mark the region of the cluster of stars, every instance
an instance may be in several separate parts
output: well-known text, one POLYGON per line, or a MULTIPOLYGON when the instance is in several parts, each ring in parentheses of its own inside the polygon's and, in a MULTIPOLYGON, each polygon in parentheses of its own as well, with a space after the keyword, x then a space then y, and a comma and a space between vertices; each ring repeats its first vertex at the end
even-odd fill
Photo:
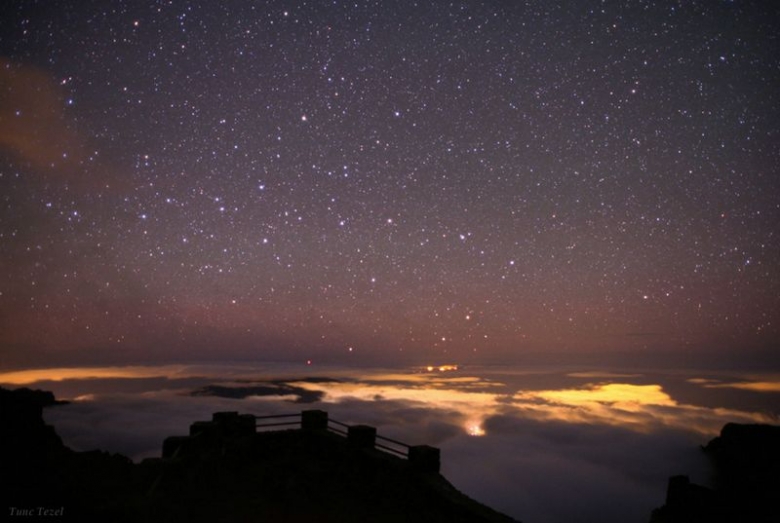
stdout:
POLYGON ((0 312, 7 323, 0 340, 23 359, 22 347, 98 350, 118 359, 162 351, 171 356, 316 357, 348 353, 369 358, 431 356, 511 358, 528 353, 593 351, 764 348, 778 342, 780 203, 778 181, 777 13, 771 7, 728 3, 675 4, 590 2, 554 6, 542 1, 389 4, 385 2, 135 3, 120 1, 109 4, 8 2, 1 7, 0 69, 7 94, 0 108, 0 249, 5 277, 0 282, 0 312), (118 343, 130 352, 111 353, 118 343))

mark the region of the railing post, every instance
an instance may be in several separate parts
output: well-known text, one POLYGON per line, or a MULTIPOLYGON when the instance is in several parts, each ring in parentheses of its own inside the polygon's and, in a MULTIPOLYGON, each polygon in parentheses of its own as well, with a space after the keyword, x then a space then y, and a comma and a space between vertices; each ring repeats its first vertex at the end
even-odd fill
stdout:
POLYGON ((221 435, 237 436, 242 435, 249 435, 255 433, 255 420, 253 415, 240 415, 235 411, 227 411, 225 412, 217 412, 212 415, 212 423, 217 426, 221 435))
POLYGON ((301 412, 301 429, 308 431, 326 431, 328 424, 328 414, 326 411, 318 410, 307 410, 301 412))
POLYGON ((426 445, 409 446, 408 460, 413 467, 419 470, 429 472, 439 472, 440 468, 440 449, 426 445))
POLYGON ((368 425, 356 425, 348 427, 347 437, 348 443, 358 448, 374 448, 376 440, 376 428, 368 425))

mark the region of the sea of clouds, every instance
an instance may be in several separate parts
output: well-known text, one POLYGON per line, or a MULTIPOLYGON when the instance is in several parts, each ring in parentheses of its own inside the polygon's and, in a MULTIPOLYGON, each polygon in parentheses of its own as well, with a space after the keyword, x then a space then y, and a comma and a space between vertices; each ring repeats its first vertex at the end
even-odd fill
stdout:
POLYGON ((500 367, 375 369, 270 365, 190 365, 88 369, 52 369, 0 374, 0 384, 48 389, 71 404, 47 409, 45 415, 67 445, 76 450, 100 449, 123 454, 136 461, 160 455, 164 437, 187 434, 191 422, 210 419, 214 411, 234 411, 264 415, 293 413, 308 409, 322 409, 341 422, 374 425, 379 434, 413 444, 429 444, 442 449, 442 474, 459 489, 475 499, 527 523, 647 521, 652 509, 663 504, 668 476, 685 472, 696 482, 708 484, 710 471, 700 446, 715 436, 726 422, 776 423, 780 378, 771 375, 725 376, 708 373, 611 372, 500 367))

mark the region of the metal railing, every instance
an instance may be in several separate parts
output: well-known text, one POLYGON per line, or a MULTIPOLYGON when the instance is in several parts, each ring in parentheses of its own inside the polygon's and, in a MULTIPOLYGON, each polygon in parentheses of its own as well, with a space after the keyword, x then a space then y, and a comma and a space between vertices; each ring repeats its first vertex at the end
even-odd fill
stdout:
POLYGON ((328 425, 327 430, 343 436, 348 437, 350 425, 339 421, 328 418, 328 425), (331 426, 335 424, 337 426, 331 426))
MULTIPOLYGON (((296 413, 292 414, 285 414, 254 416, 256 423, 256 431, 263 431, 280 427, 302 428, 303 417, 303 413, 296 413), (281 419, 285 421, 270 421, 281 419)), ((374 447, 385 452, 408 459, 411 445, 405 443, 397 440, 376 434, 374 447)), ((345 423, 328 417, 327 422, 326 430, 332 432, 341 436, 349 438, 350 429, 357 426, 345 423)))
POLYGON ((261 430, 272 427, 291 426, 301 426, 301 413, 296 413, 294 414, 282 414, 276 415, 254 416, 256 421, 255 426, 256 430, 260 429, 261 430), (281 419, 279 418, 297 418, 297 421, 267 422, 257 422, 260 420, 281 419))
POLYGON ((190 436, 166 438, 163 448, 163 457, 176 457, 182 445, 201 437, 209 440, 227 435, 242 435, 285 428, 302 430, 304 432, 317 433, 332 432, 341 437, 346 438, 348 444, 357 449, 373 449, 407 460, 411 466, 419 470, 438 472, 440 465, 440 449, 426 445, 418 445, 412 446, 400 441, 376 434, 376 427, 360 424, 352 425, 336 420, 330 419, 326 411, 314 409, 297 413, 256 416, 252 414, 240 414, 235 411, 214 413, 211 421, 196 421, 190 427, 190 436))
POLYGON ((409 450, 411 446, 407 444, 384 436, 376 435, 376 439, 380 440, 394 446, 394 447, 381 443, 376 443, 375 447, 390 453, 398 455, 404 457, 408 459, 409 455, 409 450), (400 450, 399 447, 403 449, 404 450, 400 450))

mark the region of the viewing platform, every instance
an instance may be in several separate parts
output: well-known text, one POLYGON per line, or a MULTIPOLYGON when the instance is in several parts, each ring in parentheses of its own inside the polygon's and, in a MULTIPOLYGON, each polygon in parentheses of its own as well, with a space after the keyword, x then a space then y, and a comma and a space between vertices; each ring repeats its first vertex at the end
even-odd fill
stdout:
POLYGON ((207 447, 225 438, 246 437, 269 432, 290 431, 301 431, 307 434, 335 435, 345 440, 348 448, 355 450, 376 451, 404 460, 416 471, 439 473, 440 467, 440 449, 426 445, 411 445, 394 439, 379 435, 375 427, 362 424, 352 425, 330 418, 327 411, 319 410, 306 410, 299 413, 258 416, 251 414, 240 414, 236 411, 220 412, 214 413, 211 421, 197 421, 191 424, 188 436, 172 436, 164 439, 162 458, 175 458, 182 453, 195 451, 207 447))
POLYGON ((2 462, 15 472, 5 496, 17 500, 15 507, 44 507, 64 522, 107 521, 157 523, 205 523, 242 521, 304 523, 511 523, 515 520, 473 500, 456 489, 439 472, 439 450, 428 446, 413 446, 377 435, 374 426, 352 425, 330 419, 325 411, 313 411, 275 416, 259 416, 229 412, 216 412, 210 421, 192 422, 188 435, 165 438, 162 457, 149 457, 136 464, 126 457, 97 450, 77 452, 65 447, 53 428, 43 423, 42 408, 57 403, 52 394, 29 391, 5 391, 0 388, 2 435, 8 444, 2 448, 2 462))

